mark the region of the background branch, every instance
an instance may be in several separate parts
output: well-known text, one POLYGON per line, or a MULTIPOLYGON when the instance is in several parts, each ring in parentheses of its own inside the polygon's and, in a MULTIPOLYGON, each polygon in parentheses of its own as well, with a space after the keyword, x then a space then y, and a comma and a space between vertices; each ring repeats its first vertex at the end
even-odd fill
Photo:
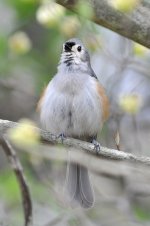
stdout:
MULTIPOLYGON (((21 151, 23 151, 33 155, 34 156, 43 159, 49 160, 53 162, 55 161, 59 161, 67 163, 68 161, 68 156, 66 152, 66 150, 70 152, 70 156, 69 161, 80 164, 81 165, 87 168, 93 173, 96 175, 121 181, 124 181, 124 185, 128 184, 127 185, 127 189, 130 191, 129 194, 139 194, 142 196, 150 196, 150 187, 149 183, 150 179, 149 166, 143 164, 143 165, 136 164, 136 162, 121 161, 117 161, 117 163, 113 160, 101 158, 97 158, 97 156, 95 155, 87 154, 86 152, 82 152, 74 148, 68 147, 49 145, 44 145, 40 144, 39 148, 34 148, 30 149, 26 148, 21 151)), ((60 197, 60 201, 61 199, 63 197, 60 197)), ((59 194, 57 194, 58 198, 59 194)), ((47 178, 46 181, 47 183, 47 178)))
POLYGON ((23 169, 21 164, 17 156, 15 151, 12 147, 8 140, 7 139, 4 135, 0 135, 0 144, 2 147, 4 151, 15 174, 20 186, 22 196, 24 212, 25 222, 25 226, 31 226, 32 224, 32 204, 29 190, 24 173, 23 174, 23 169))
MULTIPOLYGON (((94 12, 94 16, 92 20, 96 23, 116 32, 121 35, 139 43, 149 48, 150 48, 150 15, 149 11, 150 7, 150 3, 148 0, 144 0, 140 1, 140 2, 136 9, 135 9, 130 13, 126 14, 119 11, 115 9, 109 5, 109 1, 103 0, 88 0, 86 1, 92 8, 94 12)), ((75 12, 78 12, 76 5, 79 2, 76 0, 56 0, 56 2, 75 12)))

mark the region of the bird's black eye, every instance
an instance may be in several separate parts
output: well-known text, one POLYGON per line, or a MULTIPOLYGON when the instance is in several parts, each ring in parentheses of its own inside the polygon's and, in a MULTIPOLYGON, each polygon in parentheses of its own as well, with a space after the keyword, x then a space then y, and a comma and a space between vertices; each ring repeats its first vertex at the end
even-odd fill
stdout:
POLYGON ((78 46, 77 48, 78 52, 81 52, 81 46, 78 46))

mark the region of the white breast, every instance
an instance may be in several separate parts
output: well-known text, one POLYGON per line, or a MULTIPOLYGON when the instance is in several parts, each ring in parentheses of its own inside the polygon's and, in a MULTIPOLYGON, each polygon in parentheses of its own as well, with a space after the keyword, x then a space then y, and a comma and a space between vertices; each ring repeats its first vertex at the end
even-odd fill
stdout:
POLYGON ((47 88, 46 92, 41 105, 41 121, 45 129, 46 129, 55 134, 59 134, 63 133, 68 136, 80 136, 87 135, 92 136, 97 134, 97 132, 101 130, 102 124, 102 116, 101 101, 97 93, 96 89, 96 85, 97 81, 92 77, 85 74, 76 75, 70 73, 63 75, 59 73, 53 79, 49 84, 47 88))

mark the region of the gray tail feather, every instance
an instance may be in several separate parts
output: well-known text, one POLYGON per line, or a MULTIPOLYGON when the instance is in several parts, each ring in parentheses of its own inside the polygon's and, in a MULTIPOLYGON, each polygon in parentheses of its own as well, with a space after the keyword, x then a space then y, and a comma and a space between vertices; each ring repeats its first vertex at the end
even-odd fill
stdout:
POLYGON ((67 197, 69 194, 69 202, 73 205, 78 202, 84 208, 89 208, 93 206, 94 202, 94 198, 93 191, 91 186, 89 177, 88 172, 88 170, 84 167, 75 163, 68 163, 66 177, 66 185, 65 189, 67 193, 67 197))

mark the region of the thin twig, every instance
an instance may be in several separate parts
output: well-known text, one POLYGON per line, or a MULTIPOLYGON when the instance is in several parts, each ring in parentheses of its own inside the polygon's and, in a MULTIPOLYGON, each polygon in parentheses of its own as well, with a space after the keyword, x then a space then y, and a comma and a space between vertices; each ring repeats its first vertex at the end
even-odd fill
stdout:
POLYGON ((32 224, 32 204, 29 190, 25 176, 23 172, 23 169, 21 164, 18 158, 14 149, 11 145, 7 139, 5 135, 1 135, 0 138, 0 144, 2 147, 5 153, 12 168, 15 174, 19 184, 22 196, 22 198, 23 206, 24 210, 25 226, 31 226, 32 224))

